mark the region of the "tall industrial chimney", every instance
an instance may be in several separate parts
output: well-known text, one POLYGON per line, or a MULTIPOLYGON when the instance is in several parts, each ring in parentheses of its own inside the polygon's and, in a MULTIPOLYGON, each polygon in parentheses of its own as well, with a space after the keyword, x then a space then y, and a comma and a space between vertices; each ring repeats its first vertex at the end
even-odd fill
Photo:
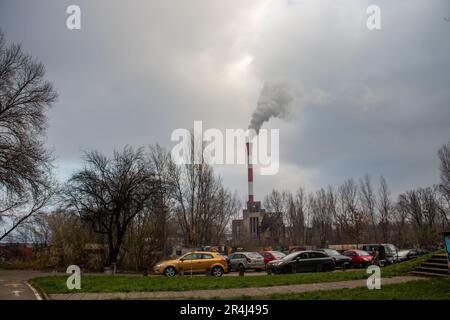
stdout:
POLYGON ((247 152, 248 176, 248 197, 247 210, 251 210, 254 201, 253 188, 253 171, 252 150, 252 146, 251 142, 248 141, 246 144, 247 152))

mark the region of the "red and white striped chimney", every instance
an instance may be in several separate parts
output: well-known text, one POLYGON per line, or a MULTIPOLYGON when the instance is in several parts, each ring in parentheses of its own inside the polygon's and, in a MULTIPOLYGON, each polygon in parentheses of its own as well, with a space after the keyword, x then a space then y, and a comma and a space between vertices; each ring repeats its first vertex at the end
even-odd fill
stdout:
POLYGON ((248 198, 247 209, 250 210, 252 206, 254 200, 253 189, 253 171, 252 150, 252 144, 249 142, 246 143, 247 153, 248 174, 248 198))

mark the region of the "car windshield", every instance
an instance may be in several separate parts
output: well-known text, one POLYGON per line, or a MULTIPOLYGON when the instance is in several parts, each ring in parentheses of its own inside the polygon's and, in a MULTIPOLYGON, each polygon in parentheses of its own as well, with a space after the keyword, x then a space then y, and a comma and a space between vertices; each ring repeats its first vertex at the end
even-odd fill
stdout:
POLYGON ((397 248, 393 245, 387 245, 388 250, 391 252, 395 253, 397 250, 397 248))
POLYGON ((282 260, 286 261, 290 261, 299 255, 299 252, 294 252, 290 254, 289 254, 282 258, 282 260))
POLYGON ((371 255, 367 252, 362 250, 357 251, 358 255, 361 256, 369 256, 371 255))
POLYGON ((341 255, 338 251, 330 249, 324 249, 323 251, 327 254, 331 256, 336 256, 341 255))

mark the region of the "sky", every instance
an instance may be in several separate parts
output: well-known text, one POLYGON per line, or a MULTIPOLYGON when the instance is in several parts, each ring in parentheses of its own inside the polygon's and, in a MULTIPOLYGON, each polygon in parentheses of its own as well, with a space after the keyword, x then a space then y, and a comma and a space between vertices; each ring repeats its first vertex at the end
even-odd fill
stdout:
MULTIPOLYGON (((57 178, 62 182, 82 165, 81 156, 84 151, 97 150, 107 154, 128 144, 137 147, 158 143, 169 150, 175 145, 169 138, 176 128, 192 128, 195 120, 202 120, 204 128, 232 129, 247 128, 264 84, 282 81, 304 97, 319 95, 322 99, 301 99, 294 101, 288 116, 283 119, 270 119, 262 127, 280 129, 280 168, 277 175, 254 175, 255 198, 261 200, 273 188, 295 191, 300 186, 311 192, 330 184, 336 186, 348 178, 358 179, 369 173, 376 185, 381 174, 386 178, 394 196, 406 190, 439 183, 437 149, 450 140, 450 20, 450 0, 276 0, 177 0, 144 1, 78 0, 0 0, 0 27, 8 41, 22 44, 24 50, 46 65, 46 79, 53 82, 60 97, 48 114, 47 147, 54 152, 57 178), (66 8, 74 3, 81 8, 81 30, 68 30, 66 8), (366 8, 373 3, 381 8, 381 30, 368 30, 366 8)), ((242 201, 247 196, 246 165, 217 165, 215 169, 229 189, 237 192, 242 201)))

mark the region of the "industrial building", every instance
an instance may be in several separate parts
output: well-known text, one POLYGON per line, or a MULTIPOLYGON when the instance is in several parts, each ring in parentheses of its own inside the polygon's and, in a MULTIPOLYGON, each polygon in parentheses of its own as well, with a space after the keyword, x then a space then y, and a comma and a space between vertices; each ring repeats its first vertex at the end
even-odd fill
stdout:
POLYGON ((243 211, 243 218, 234 220, 232 222, 232 245, 236 247, 244 247, 247 249, 262 247, 267 246, 279 245, 284 242, 285 232, 285 228, 281 213, 268 212, 261 207, 261 201, 254 201, 253 186, 253 173, 252 150, 252 144, 249 142, 246 143, 247 153, 248 179, 248 196, 247 207, 243 211))

